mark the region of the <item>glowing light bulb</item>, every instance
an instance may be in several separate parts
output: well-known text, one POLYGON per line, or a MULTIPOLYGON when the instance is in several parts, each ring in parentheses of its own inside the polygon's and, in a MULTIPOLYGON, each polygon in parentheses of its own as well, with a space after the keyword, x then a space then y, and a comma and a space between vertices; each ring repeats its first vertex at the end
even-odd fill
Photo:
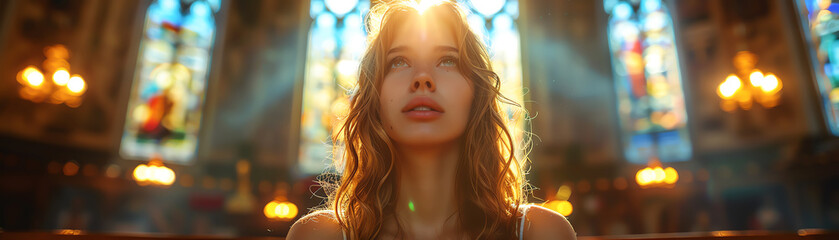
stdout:
POLYGON ((162 184, 165 185, 171 185, 175 180, 175 174, 173 170, 167 167, 162 167, 158 170, 161 172, 160 177, 161 178, 157 180, 162 184))
POLYGON ((41 86, 44 80, 44 77, 42 73, 37 68, 31 67, 26 67, 28 68, 24 69, 23 76, 27 83, 31 86, 37 88, 41 86))
POLYGON ((772 93, 776 92, 781 89, 780 88, 780 80, 773 74, 769 74, 764 78, 763 85, 761 85, 761 90, 764 92, 768 93, 772 93))
POLYGON ((276 201, 271 201, 264 207, 264 211, 263 211, 265 216, 270 219, 274 219, 278 217, 277 216, 275 213, 275 209, 279 203, 276 201))
POLYGON ((63 86, 67 84, 70 78, 70 75, 68 71, 64 69, 59 69, 53 74, 52 78, 54 83, 59 86, 63 86))
POLYGON ((736 75, 732 74, 730 74, 723 83, 721 83, 719 87, 718 92, 721 97, 725 99, 729 99, 734 96, 737 91, 742 87, 742 84, 740 80, 736 75))
POLYGON ((282 221, 290 220, 296 217, 298 213, 298 209, 296 205, 290 202, 277 200, 273 200, 266 205, 263 210, 264 215, 268 218, 274 220, 284 220, 282 221))
POLYGON ((157 166, 153 165, 148 165, 146 168, 146 178, 149 182, 153 183, 157 183, 158 175, 157 166))
POLYGON ((137 166, 133 172, 134 179, 139 182, 143 182, 149 179, 149 175, 148 168, 145 164, 141 164, 137 166))
POLYGON ((640 186, 644 186, 646 184, 644 174, 643 176, 645 168, 641 170, 639 170, 636 174, 636 181, 640 186))
POLYGON ((656 178, 657 178, 656 173, 653 169, 648 167, 644 169, 643 173, 645 185, 648 185, 655 182, 656 178))
POLYGON ((286 217, 289 213, 289 208, 285 203, 281 203, 277 205, 274 210, 276 216, 280 218, 286 218, 286 217))
POLYGON ((569 216, 573 211, 573 205, 568 201, 560 201, 557 205, 557 212, 564 216, 569 216))
POLYGON ((762 72, 758 70, 756 70, 752 72, 749 77, 751 85, 757 87, 761 87, 761 86, 764 82, 764 76, 762 72))
POLYGON ((673 184, 677 182, 679 177, 678 178, 678 173, 674 168, 670 167, 669 167, 665 169, 664 170, 666 176, 664 180, 664 183, 669 184, 673 184))
POLYGON ((82 94, 86 89, 86 85, 84 81, 81 76, 77 75, 73 75, 69 80, 67 84, 67 88, 71 91, 71 93, 78 95, 82 94))
POLYGON ((281 216, 281 218, 288 220, 292 219, 296 217, 298 213, 298 209, 296 205, 292 203, 288 202, 280 203, 283 207, 283 211, 285 214, 281 216))
POLYGON ((666 177, 666 174, 664 170, 660 167, 655 167, 657 168, 653 169, 654 174, 654 178, 653 181, 657 183, 659 183, 663 182, 666 177))

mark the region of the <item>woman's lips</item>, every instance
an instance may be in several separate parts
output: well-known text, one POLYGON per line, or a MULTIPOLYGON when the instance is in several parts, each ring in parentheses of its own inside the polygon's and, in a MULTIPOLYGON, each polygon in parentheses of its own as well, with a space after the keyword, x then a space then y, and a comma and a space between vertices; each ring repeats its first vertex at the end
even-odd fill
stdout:
POLYGON ((410 111, 402 113, 404 114, 410 119, 416 120, 419 121, 428 121, 436 119, 440 117, 443 113, 435 111, 429 110, 419 110, 415 111, 410 111))
POLYGON ((402 113, 411 111, 415 108, 420 107, 427 107, 434 111, 440 112, 441 113, 445 112, 443 108, 435 101, 429 97, 425 96, 419 96, 412 99, 402 108, 402 113))
POLYGON ((425 96, 419 96, 414 98, 410 101, 403 107, 402 112, 410 119, 421 121, 429 121, 438 118, 445 112, 441 106, 435 101, 429 97, 425 96), (417 108, 424 108, 420 110, 414 110, 417 108))

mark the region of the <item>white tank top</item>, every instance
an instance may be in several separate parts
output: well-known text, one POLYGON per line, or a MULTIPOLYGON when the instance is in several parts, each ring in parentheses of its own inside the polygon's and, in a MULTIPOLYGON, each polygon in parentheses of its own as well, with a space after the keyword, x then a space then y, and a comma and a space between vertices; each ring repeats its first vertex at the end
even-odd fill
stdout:
MULTIPOLYGON (((525 216, 527 213, 531 205, 525 205, 521 208, 522 210, 522 216, 520 220, 518 227, 519 240, 523 240, 523 235, 525 220, 525 216)), ((347 238, 346 233, 342 230, 343 239, 346 240, 347 240, 347 238)))

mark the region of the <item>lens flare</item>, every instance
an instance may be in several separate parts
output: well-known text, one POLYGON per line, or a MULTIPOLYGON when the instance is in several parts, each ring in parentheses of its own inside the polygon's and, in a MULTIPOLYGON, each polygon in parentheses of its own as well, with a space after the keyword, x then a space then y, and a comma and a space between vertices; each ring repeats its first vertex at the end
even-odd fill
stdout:
POLYGON ((444 2, 444 0, 422 0, 417 3, 413 6, 420 14, 420 15, 424 14, 425 11, 432 7, 440 4, 444 2))

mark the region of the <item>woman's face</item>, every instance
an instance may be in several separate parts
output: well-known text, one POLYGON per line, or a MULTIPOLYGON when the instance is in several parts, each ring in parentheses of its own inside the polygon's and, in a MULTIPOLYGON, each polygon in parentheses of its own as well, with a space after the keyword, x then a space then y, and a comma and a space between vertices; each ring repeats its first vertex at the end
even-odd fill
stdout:
POLYGON ((457 140, 465 131, 473 97, 473 86, 459 71, 457 65, 460 54, 453 34, 448 26, 439 21, 418 17, 409 20, 395 31, 393 41, 386 53, 386 73, 380 89, 382 120, 387 133, 398 145, 406 146, 425 147, 451 143, 457 140))

